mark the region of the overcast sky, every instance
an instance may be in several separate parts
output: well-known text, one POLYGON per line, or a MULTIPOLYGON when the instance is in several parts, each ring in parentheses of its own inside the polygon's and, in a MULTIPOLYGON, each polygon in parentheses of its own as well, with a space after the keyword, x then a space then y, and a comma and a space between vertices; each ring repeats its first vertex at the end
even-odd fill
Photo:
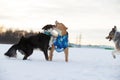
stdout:
POLYGON ((3 25, 8 28, 13 28, 26 29, 31 29, 37 31, 39 31, 44 25, 49 24, 54 24, 55 20, 57 20, 60 22, 64 23, 68 28, 68 30, 70 34, 70 42, 76 42, 76 35, 82 34, 82 40, 81 38, 82 44, 106 44, 110 45, 114 43, 110 42, 108 42, 105 38, 108 33, 115 24, 118 28, 120 31, 120 0, 0 0, 0 25, 3 25))

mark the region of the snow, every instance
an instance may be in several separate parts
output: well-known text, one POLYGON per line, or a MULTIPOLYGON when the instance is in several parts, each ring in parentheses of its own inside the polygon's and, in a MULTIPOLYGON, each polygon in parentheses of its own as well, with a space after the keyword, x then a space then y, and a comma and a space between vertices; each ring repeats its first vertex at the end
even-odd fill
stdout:
POLYGON ((30 56, 28 60, 22 60, 23 56, 18 51, 18 57, 16 58, 8 58, 4 56, 4 53, 9 49, 11 45, 0 44, 0 80, 119 80, 120 78, 120 56, 116 56, 118 57, 115 59, 113 59, 111 54, 112 50, 99 49, 91 48, 69 48, 69 61, 67 64, 64 60, 64 53, 60 53, 54 52, 54 54, 53 61, 46 61, 42 52, 38 50, 34 50, 34 51, 33 55, 30 56))

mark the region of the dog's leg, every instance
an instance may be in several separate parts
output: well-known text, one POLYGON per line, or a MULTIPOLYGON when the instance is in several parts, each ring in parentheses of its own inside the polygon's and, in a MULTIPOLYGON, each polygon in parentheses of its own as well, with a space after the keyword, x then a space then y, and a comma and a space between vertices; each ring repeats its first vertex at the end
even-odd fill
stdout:
POLYGON ((23 60, 27 60, 27 57, 30 55, 25 55, 23 58, 23 60))
POLYGON ((65 55, 65 61, 68 62, 68 49, 67 47, 64 51, 65 55))
POLYGON ((24 55, 23 60, 27 60, 27 57, 30 55, 27 55, 24 51, 20 50, 18 51, 22 53, 20 54, 23 54, 24 55))
POLYGON ((53 54, 54 50, 54 45, 52 45, 49 55, 49 60, 52 61, 53 54))
POLYGON ((117 51, 116 50, 112 52, 112 55, 114 59, 116 58, 115 54, 117 51))
POLYGON ((52 47, 53 41, 53 39, 55 38, 51 37, 49 43, 49 47, 52 47))
POLYGON ((30 49, 29 50, 24 52, 25 51, 21 51, 24 53, 21 53, 25 55, 25 57, 24 55, 23 60, 27 60, 28 57, 33 53, 33 49, 28 48, 30 49))
POLYGON ((44 53, 45 58, 48 62, 49 59, 48 56, 48 50, 43 51, 44 53))
POLYGON ((25 54, 25 57, 24 55, 23 60, 27 60, 27 58, 33 53, 29 54, 25 54))

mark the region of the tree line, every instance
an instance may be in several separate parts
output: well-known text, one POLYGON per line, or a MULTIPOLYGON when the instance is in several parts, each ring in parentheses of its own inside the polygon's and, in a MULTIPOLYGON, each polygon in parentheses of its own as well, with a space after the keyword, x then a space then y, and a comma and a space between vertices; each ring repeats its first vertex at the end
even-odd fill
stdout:
POLYGON ((28 32, 24 30, 16 30, 8 29, 5 31, 2 30, 5 28, 1 27, 0 28, 0 43, 5 44, 14 44, 18 42, 22 36, 26 36, 24 37, 30 36, 34 34, 37 34, 31 30, 32 31, 28 32))

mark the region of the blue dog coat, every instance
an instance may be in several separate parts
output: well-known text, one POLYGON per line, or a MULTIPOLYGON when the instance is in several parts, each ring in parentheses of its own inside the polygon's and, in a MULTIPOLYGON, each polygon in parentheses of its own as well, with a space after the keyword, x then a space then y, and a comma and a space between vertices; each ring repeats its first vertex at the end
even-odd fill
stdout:
POLYGON ((55 47, 55 49, 57 52, 61 52, 65 50, 64 49, 68 47, 68 32, 66 35, 62 36, 58 35, 58 36, 54 41, 53 43, 55 47))

